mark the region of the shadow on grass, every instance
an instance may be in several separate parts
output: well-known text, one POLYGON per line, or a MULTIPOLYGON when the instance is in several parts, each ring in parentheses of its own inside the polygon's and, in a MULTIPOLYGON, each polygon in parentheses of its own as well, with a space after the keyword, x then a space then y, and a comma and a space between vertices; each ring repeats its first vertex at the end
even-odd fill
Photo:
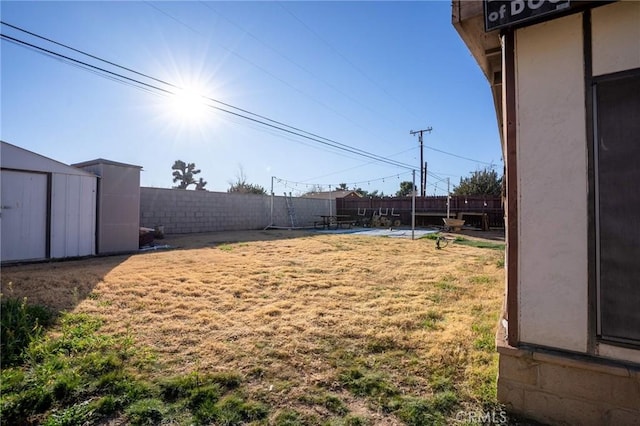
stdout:
POLYGON ((183 234, 167 234, 163 240, 156 240, 155 244, 165 244, 174 249, 194 249, 243 242, 270 241, 301 238, 315 235, 314 230, 288 230, 272 229, 269 230, 220 231, 214 232, 183 234))
POLYGON ((131 255, 115 255, 71 260, 60 260, 44 262, 3 266, 0 282, 0 291, 3 299, 27 299, 28 304, 45 306, 55 313, 73 310, 77 304, 89 296, 97 284, 101 282, 106 275, 128 259, 131 255))

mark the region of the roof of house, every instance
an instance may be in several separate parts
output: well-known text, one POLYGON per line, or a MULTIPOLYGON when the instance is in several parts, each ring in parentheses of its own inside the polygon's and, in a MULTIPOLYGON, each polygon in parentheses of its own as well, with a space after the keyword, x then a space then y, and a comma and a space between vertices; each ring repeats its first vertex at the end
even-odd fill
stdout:
POLYGON ((335 191, 329 191, 313 192, 302 195, 301 197, 305 198, 326 199, 332 199, 350 197, 362 197, 362 195, 356 191, 352 190, 337 190, 335 191))

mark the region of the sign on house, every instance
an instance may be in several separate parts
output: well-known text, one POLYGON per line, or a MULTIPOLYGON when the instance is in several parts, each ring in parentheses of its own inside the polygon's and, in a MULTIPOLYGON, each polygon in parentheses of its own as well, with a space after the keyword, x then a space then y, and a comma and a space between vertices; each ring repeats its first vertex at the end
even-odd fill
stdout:
POLYGON ((490 31, 537 19, 543 16, 564 11, 570 7, 570 0, 484 0, 485 31, 490 31))

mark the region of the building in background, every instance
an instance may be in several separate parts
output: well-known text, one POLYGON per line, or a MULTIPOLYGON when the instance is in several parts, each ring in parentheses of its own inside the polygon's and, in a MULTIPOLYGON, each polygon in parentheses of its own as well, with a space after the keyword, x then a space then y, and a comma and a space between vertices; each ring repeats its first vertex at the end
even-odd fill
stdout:
POLYGON ((452 1, 452 23, 486 75, 493 95, 505 161, 507 182, 506 209, 507 248, 505 309, 497 339, 499 358, 498 399, 514 412, 550 424, 615 425, 640 424, 640 199, 640 2, 548 1, 452 1))
POLYGON ((308 198, 321 199, 332 200, 346 198, 362 198, 361 194, 354 190, 336 190, 332 191, 327 191, 311 192, 301 195, 302 198, 308 198))

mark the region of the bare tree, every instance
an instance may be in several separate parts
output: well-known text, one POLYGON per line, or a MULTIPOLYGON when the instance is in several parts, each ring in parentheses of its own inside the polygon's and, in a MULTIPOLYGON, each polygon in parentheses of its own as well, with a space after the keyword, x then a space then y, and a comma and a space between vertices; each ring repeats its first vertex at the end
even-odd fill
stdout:
POLYGON ((248 183, 242 165, 239 165, 239 170, 235 182, 229 181, 230 186, 227 192, 235 192, 256 194, 260 194, 262 195, 267 194, 266 190, 261 186, 254 184, 248 183))

